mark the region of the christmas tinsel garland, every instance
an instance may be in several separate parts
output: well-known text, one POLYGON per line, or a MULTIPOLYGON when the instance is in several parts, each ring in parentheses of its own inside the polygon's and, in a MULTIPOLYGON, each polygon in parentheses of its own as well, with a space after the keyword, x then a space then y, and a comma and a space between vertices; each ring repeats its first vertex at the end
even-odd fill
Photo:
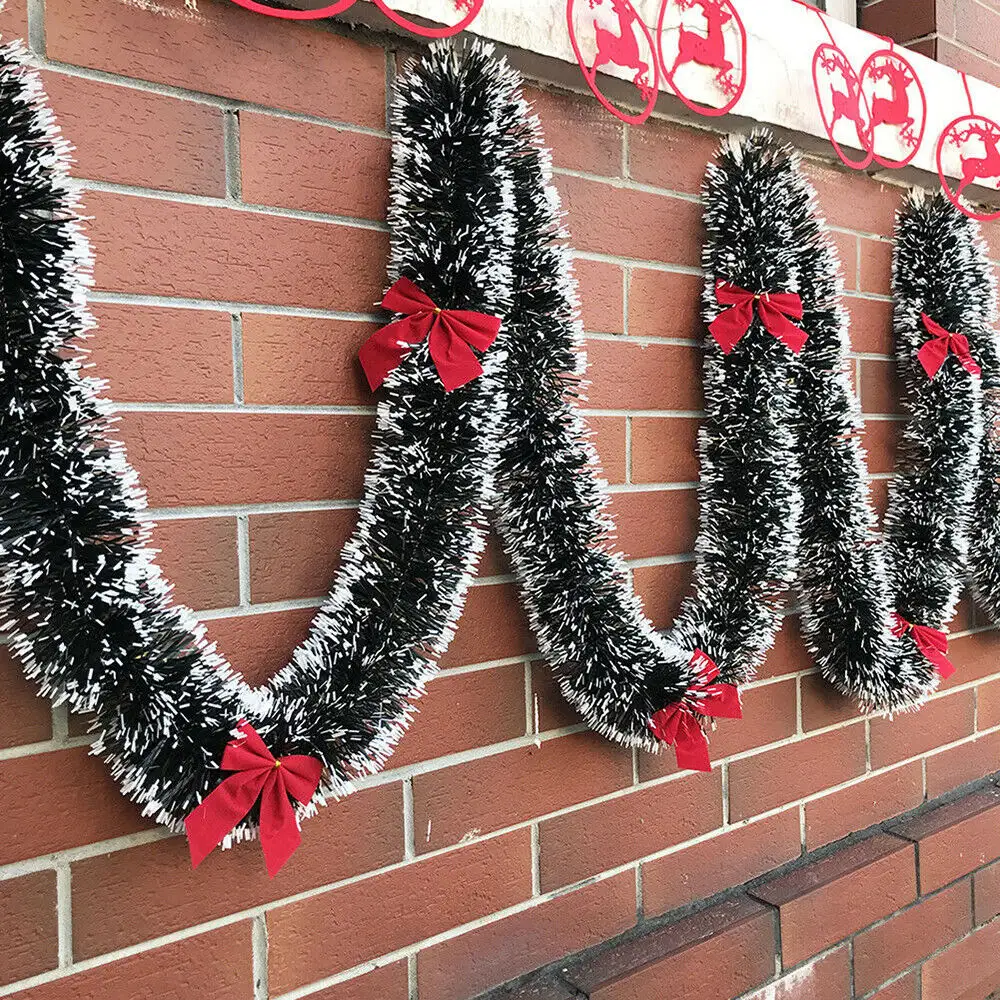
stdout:
MULTIPOLYGON (((462 392, 445 394, 420 347, 392 374, 378 411, 357 529, 344 550, 342 567, 305 643, 269 685, 253 690, 214 652, 191 613, 170 603, 168 588, 153 561, 140 515, 146 501, 111 432, 112 418, 95 382, 83 376, 77 341, 91 323, 82 303, 90 260, 66 182, 67 152, 45 103, 38 78, 13 45, 0 51, 0 275, 4 313, 0 362, 0 613, 13 650, 45 694, 95 715, 96 747, 127 794, 158 821, 174 829, 220 780, 219 759, 239 720, 249 721, 276 754, 311 754, 326 768, 318 793, 298 811, 307 815, 328 794, 349 791, 352 777, 380 768, 404 730, 416 694, 454 631, 484 541, 486 508, 505 399, 494 374, 505 358, 502 343, 484 357, 485 374, 462 392)), ((390 223, 393 233, 392 271, 410 276, 442 303, 502 314, 510 303, 513 224, 512 173, 499 148, 507 141, 504 117, 519 79, 476 47, 463 56, 438 48, 399 85, 394 111, 394 157, 390 223)), ((255 813, 232 831, 236 840, 255 833, 255 813)))

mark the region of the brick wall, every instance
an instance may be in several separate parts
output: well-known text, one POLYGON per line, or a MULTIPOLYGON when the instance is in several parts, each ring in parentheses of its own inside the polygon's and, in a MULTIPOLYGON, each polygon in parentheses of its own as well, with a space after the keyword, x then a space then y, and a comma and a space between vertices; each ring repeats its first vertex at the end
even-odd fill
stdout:
MULTIPOLYGON (((918 716, 866 721, 817 679, 791 616, 763 672, 745 691, 745 720, 722 723, 713 740, 713 773, 678 774, 670 758, 631 755, 582 730, 535 653, 502 553, 491 547, 455 640, 389 770, 307 824, 302 848, 277 880, 267 880, 257 844, 213 856, 193 874, 184 843, 141 819, 89 752, 85 722, 39 701, 0 648, 0 993, 22 992, 26 1000, 159 997, 465 1000, 478 992, 755 876, 994 771, 1000 746, 1000 643, 966 601, 953 645, 958 673, 918 716)), ((286 662, 328 585, 356 511, 373 408, 355 361, 385 281, 386 89, 397 67, 396 41, 265 19, 212 0, 9 0, 0 22, 4 36, 26 34, 77 156, 96 259, 94 363, 123 409, 121 428, 159 523, 156 537, 179 598, 195 607, 224 652, 256 682, 286 662)), ((611 485, 620 541, 652 619, 668 624, 688 584, 696 524, 694 436, 699 416, 699 184, 717 137, 660 120, 627 130, 587 99, 533 91, 545 124, 578 255, 593 384, 588 413, 611 485)), ((901 191, 817 162, 808 165, 844 260, 871 464, 881 497, 893 460, 896 399, 890 365, 889 235, 901 191)))
POLYGON ((1000 85, 1000 0, 859 0, 859 26, 869 31, 889 37, 949 66, 996 85, 1000 85))

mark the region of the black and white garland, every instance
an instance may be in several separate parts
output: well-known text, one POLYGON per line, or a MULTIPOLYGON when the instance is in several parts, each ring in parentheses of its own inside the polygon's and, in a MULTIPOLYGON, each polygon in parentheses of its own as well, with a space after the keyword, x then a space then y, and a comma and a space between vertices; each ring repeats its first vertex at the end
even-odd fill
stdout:
MULTIPOLYGON (((18 46, 0 50, 0 298, 3 310, 0 350, 0 606, 3 628, 26 670, 52 698, 95 713, 96 745, 127 795, 158 821, 174 829, 218 782, 221 753, 241 718, 249 721, 276 755, 307 754, 326 768, 317 794, 299 815, 310 813, 326 794, 348 792, 352 777, 379 768, 406 727, 410 703, 453 634, 483 541, 504 397, 495 372, 506 361, 502 342, 484 358, 485 374, 461 393, 444 394, 420 347, 391 375, 378 415, 358 527, 343 552, 343 567, 304 644, 268 686, 251 690, 214 651, 190 613, 170 603, 169 589, 152 560, 141 515, 145 499, 112 434, 112 419, 95 382, 83 375, 77 341, 91 323, 82 304, 90 260, 66 183, 67 150, 46 107, 37 75, 25 66, 18 46)), ((512 172, 501 151, 517 76, 475 46, 463 55, 437 48, 400 84, 395 103, 392 190, 393 271, 413 278, 439 301, 501 315, 510 304, 513 227, 512 172)), ((233 832, 233 840, 254 834, 253 814, 233 832)))

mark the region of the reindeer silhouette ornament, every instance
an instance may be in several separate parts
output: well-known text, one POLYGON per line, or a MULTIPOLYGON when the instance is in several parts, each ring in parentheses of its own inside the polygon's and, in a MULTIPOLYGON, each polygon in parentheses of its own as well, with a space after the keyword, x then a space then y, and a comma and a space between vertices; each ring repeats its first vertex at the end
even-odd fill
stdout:
POLYGON ((631 124, 640 124, 648 118, 655 104, 659 88, 659 69, 652 37, 629 0, 567 0, 566 13, 568 28, 575 55, 590 89, 605 108, 621 120, 631 124), (597 74, 602 69, 607 71, 611 66, 628 72, 644 107, 637 113, 628 113, 615 106, 603 92, 597 82, 597 74))
POLYGON ((892 48, 876 51, 866 60, 860 74, 860 86, 872 115, 862 139, 865 145, 872 153, 875 161, 888 168, 900 168, 910 163, 916 155, 925 135, 927 120, 927 99, 922 83, 910 62, 892 48), (885 158, 878 153, 877 146, 894 140, 903 152, 902 158, 896 159, 885 158))
POLYGON ((731 111, 742 95, 746 85, 747 34, 741 18, 732 0, 662 0, 657 27, 658 53, 663 73, 671 88, 688 108, 706 116, 721 116, 731 111), (715 71, 712 81, 719 93, 723 106, 714 107, 696 103, 685 93, 684 82, 693 78, 690 71, 696 67, 715 71))

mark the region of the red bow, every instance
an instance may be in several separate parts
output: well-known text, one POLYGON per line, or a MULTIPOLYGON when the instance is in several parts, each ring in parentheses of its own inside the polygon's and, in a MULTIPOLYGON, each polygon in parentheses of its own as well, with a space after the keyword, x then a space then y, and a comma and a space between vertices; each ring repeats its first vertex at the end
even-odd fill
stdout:
POLYGON ((260 839, 269 876, 274 877, 301 843, 301 834, 290 796, 304 805, 311 801, 318 787, 323 765, 315 757, 295 755, 275 759, 258 734, 245 720, 238 725, 239 737, 226 744, 221 763, 222 770, 238 772, 224 779, 184 820, 193 866, 197 867, 249 812, 260 796, 260 839))
POLYGON ((899 638, 911 632, 918 649, 934 667, 942 680, 946 680, 956 672, 956 667, 947 659, 948 640, 947 635, 942 631, 925 626, 912 624, 898 614, 894 614, 893 634, 899 638))
POLYGON ((461 387, 481 375, 483 370, 471 347, 484 352, 494 343, 500 329, 501 319, 487 314, 465 310, 441 309, 408 278, 400 277, 389 290, 380 304, 388 311, 403 314, 403 318, 391 323, 377 331, 363 344, 359 352, 359 358, 372 390, 376 390, 397 366, 408 349, 428 338, 430 354, 446 392, 461 387))
POLYGON ((708 749, 708 740, 698 717, 743 718, 738 690, 735 685, 716 682, 720 672, 718 666, 703 652, 696 649, 691 658, 690 665, 698 670, 698 677, 682 699, 657 712, 649 722, 649 728, 656 737, 667 744, 674 744, 678 767, 701 771, 711 771, 711 764, 708 749))
POLYGON ((791 321, 789 317, 799 320, 803 318, 803 304, 800 296, 793 293, 754 293, 719 279, 716 283, 715 294, 719 303, 730 307, 722 312, 709 326, 709 330, 725 354, 729 353, 749 330, 752 323, 754 302, 756 302, 759 316, 765 328, 788 347, 793 353, 799 353, 808 339, 807 333, 791 321))
POLYGON ((918 351, 917 356, 929 378, 933 379, 943 364, 950 350, 955 354, 966 371, 975 376, 981 375, 981 369, 971 354, 967 337, 960 333, 952 333, 941 326, 926 314, 922 313, 922 319, 927 330, 933 337, 923 344, 918 351))

